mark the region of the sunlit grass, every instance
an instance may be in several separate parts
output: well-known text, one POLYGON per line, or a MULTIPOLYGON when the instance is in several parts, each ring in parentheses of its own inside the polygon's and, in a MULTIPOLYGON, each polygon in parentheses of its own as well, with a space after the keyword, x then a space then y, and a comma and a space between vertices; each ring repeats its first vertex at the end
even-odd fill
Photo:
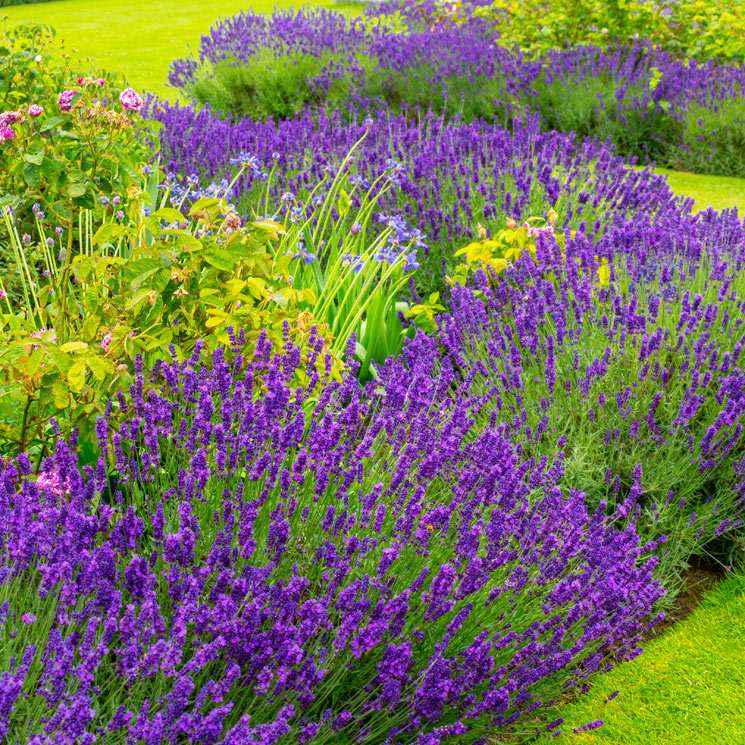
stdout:
MULTIPOLYGON (((262 12, 269 12, 275 7, 291 7, 291 0, 222 0, 218 3, 201 0, 154 0, 130 3, 108 3, 101 0, 58 0, 54 2, 16 6, 0 9, 0 16, 7 16, 7 23, 11 26, 24 21, 47 23, 57 30, 58 38, 65 39, 67 48, 77 49, 82 62, 79 69, 84 74, 93 66, 84 59, 90 57, 103 69, 124 73, 131 86, 174 100, 177 96, 175 90, 167 86, 167 73, 172 59, 187 55, 190 46, 196 53, 201 35, 206 33, 217 18, 229 16, 251 7, 262 12)), ((349 9, 330 0, 319 0, 309 5, 349 9)), ((359 12, 359 5, 352 10, 359 12)))
POLYGON ((681 172, 660 168, 655 168, 656 173, 666 175, 671 189, 677 194, 691 197, 695 200, 694 207, 695 212, 711 207, 717 210, 727 209, 737 207, 739 215, 745 217, 745 179, 731 177, 704 175, 681 172))
POLYGON ((552 741, 569 745, 651 745, 658 742, 667 745, 742 745, 745 741, 745 709, 742 696, 745 689, 745 577, 741 575, 728 579, 712 592, 692 615, 650 643, 640 657, 599 678, 592 692, 575 704, 558 712, 566 720, 561 729, 566 734, 552 741), (571 729, 598 719, 604 720, 604 727, 573 735, 571 729), (617 689, 621 694, 607 703, 603 703, 617 689))

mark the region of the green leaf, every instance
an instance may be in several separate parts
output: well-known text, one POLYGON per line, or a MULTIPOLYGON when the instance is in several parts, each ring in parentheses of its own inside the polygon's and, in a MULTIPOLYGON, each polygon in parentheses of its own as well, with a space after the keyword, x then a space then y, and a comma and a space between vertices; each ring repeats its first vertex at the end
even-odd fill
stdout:
POLYGON ((222 199, 216 198, 205 198, 198 199, 192 206, 189 212, 189 216, 192 216, 201 211, 207 209, 216 205, 220 203, 222 199))
POLYGON ((129 294, 125 303, 125 309, 130 310, 134 309, 137 305, 141 303, 146 299, 149 294, 149 290, 140 290, 133 293, 134 294, 129 294))
POLYGON ((26 162, 34 164, 40 166, 44 157, 44 150, 42 149, 32 153, 25 153, 23 157, 26 162))
POLYGON ((197 250, 202 249, 202 242, 194 236, 184 230, 168 228, 161 231, 164 235, 170 235, 177 236, 184 245, 197 250))
POLYGON ((265 285, 264 281, 259 278, 248 277, 246 281, 249 290, 253 296, 257 299, 262 299, 263 295, 264 295, 265 285))
POLYGON ((59 130, 57 134, 59 138, 65 139, 76 140, 76 141, 80 139, 78 133, 72 132, 65 130, 59 130))
POLYGON ((218 248, 210 247, 204 251, 203 256, 206 261, 213 266, 222 271, 231 271, 234 267, 234 259, 230 252, 218 248))
POLYGON ((94 315, 90 315, 84 320, 81 328, 80 335, 85 339, 92 341, 95 337, 101 321, 100 317, 94 315))
POLYGON ((72 365, 67 371, 66 376, 69 383, 72 389, 78 391, 82 390, 85 382, 85 361, 79 360, 72 365))
POLYGON ((58 409, 62 409, 68 407, 70 402, 70 395, 65 382, 63 379, 58 379, 53 382, 52 388, 54 404, 58 409))
POLYGON ((165 267, 161 267, 161 269, 154 274, 150 283, 152 289, 159 293, 164 291, 170 280, 170 271, 165 267))
POLYGON ((56 117, 51 117, 47 119, 42 123, 38 130, 42 133, 46 132, 54 128, 60 124, 68 120, 68 117, 58 116, 56 117))
POLYGON ((67 188, 68 195, 72 198, 75 198, 83 196, 87 190, 85 185, 80 183, 70 183, 67 188))
POLYGON ((172 222, 185 222, 186 220, 182 213, 175 209, 171 208, 163 208, 153 212, 150 216, 159 219, 166 220, 172 222))
POLYGON ((44 157, 41 166, 42 175, 48 178, 58 173, 62 170, 62 165, 51 158, 48 157, 44 157))
POLYGON ((73 364, 73 359, 68 355, 55 347, 51 346, 47 348, 49 356, 50 356, 60 372, 61 372, 64 376, 73 364))
POLYGON ((207 328, 214 328, 224 323, 225 319, 224 317, 215 316, 208 319, 205 324, 207 328))
POLYGON ((158 295, 155 302, 152 306, 144 306, 147 311, 142 322, 142 326, 147 328, 153 326, 160 321, 163 312, 164 304, 162 296, 158 295))
POLYGON ((28 186, 34 189, 38 189, 41 182, 41 166, 31 163, 25 163, 23 170, 23 177, 28 186))
POLYGON ((151 234, 155 235, 160 234, 161 230, 161 226, 160 221, 155 215, 152 214, 146 218, 144 222, 145 227, 151 234))
POLYGON ((86 364, 98 382, 103 381, 107 373, 113 372, 113 365, 109 360, 105 360, 98 357, 90 356, 85 359, 86 364))
POLYGON ((80 351, 80 350, 88 348, 88 344, 84 342, 78 341, 70 341, 60 346, 60 350, 66 353, 80 351))
POLYGON ((86 191, 84 194, 78 197, 74 198, 74 203, 78 206, 83 207, 89 209, 95 209, 95 202, 93 194, 91 191, 86 191))
POLYGON ((142 258, 134 261, 127 265, 124 272, 124 278, 130 285, 134 289, 139 288, 147 279, 151 277, 162 268, 162 264, 158 259, 152 258, 142 258))
POLYGON ((126 230, 125 226, 114 222, 110 222, 101 226, 96 232, 93 237, 93 245, 99 246, 111 241, 114 238, 116 238, 123 234, 126 230))
POLYGON ((34 350, 28 360, 24 365, 24 372, 30 375, 34 375, 43 359, 45 350, 41 347, 34 350))

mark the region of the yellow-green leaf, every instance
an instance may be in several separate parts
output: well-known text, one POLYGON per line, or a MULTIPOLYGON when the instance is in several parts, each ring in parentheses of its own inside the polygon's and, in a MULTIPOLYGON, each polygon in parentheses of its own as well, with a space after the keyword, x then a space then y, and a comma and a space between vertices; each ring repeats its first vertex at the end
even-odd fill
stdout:
POLYGON ((82 390, 85 382, 85 370, 86 366, 84 361, 81 360, 74 363, 67 372, 67 379, 72 389, 76 391, 82 390))
POLYGON ((87 343, 79 341, 69 341, 59 347, 62 351, 67 353, 79 351, 88 347, 87 343))

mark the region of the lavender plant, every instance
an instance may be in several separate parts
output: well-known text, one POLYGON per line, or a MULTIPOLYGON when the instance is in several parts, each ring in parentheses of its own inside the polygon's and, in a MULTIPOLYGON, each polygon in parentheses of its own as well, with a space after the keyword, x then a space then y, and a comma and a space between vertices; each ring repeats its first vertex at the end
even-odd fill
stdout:
POLYGON ((743 469, 745 465, 745 380, 742 373, 744 283, 742 265, 745 240, 742 221, 732 220, 734 231, 713 240, 689 217, 688 240, 662 239, 657 225, 621 224, 594 246, 583 233, 563 236, 558 243, 548 231, 537 232, 535 249, 501 265, 492 282, 482 274, 476 290, 454 286, 451 315, 441 316, 440 343, 465 374, 475 373, 480 389, 496 397, 491 419, 507 425, 512 442, 521 442, 525 456, 548 458, 560 441, 567 448, 562 485, 587 492, 592 505, 607 501, 621 523, 632 516, 643 541, 668 535, 656 576, 673 590, 691 555, 703 555, 722 534, 743 524, 743 469))
MULTIPOLYGON (((584 142, 557 133, 541 134, 538 120, 532 116, 511 133, 494 124, 449 122, 430 114, 418 122, 381 113, 360 123, 344 123, 336 114, 315 123, 309 114, 278 123, 244 120, 234 123, 222 121, 206 110, 196 111, 187 106, 162 107, 151 111, 163 124, 164 168, 196 181, 198 171, 214 179, 225 173, 230 159, 242 151, 251 153, 260 165, 276 163, 271 189, 272 202, 278 203, 286 191, 307 204, 310 193, 329 168, 333 169, 367 130, 367 136, 358 149, 350 176, 351 186, 370 184, 387 168, 396 169, 398 185, 379 199, 380 213, 401 217, 427 238, 416 280, 419 294, 444 290, 442 259, 451 273, 455 265, 454 255, 465 239, 476 237, 479 223, 490 233, 502 229, 508 218, 520 222, 554 208, 559 216, 559 227, 577 228, 584 223, 598 237, 615 217, 685 211, 686 206, 671 193, 664 180, 648 171, 633 171, 604 144, 584 142)), ((236 181, 235 200, 241 212, 258 202, 267 184, 249 173, 236 181)))
MULTIPOLYGON (((708 173, 742 175, 741 122, 745 113, 741 103, 745 73, 742 63, 680 56, 643 38, 627 39, 622 46, 586 45, 547 51, 536 60, 502 41, 492 22, 472 17, 460 23, 423 23, 411 13, 407 29, 398 34, 385 25, 326 11, 278 12, 267 18, 249 12, 221 21, 202 40, 198 62, 191 58, 174 61, 169 79, 187 95, 225 116, 278 119, 296 116, 304 109, 317 116, 336 109, 348 119, 386 110, 392 113, 427 111, 472 122, 481 118, 507 125, 525 118, 527 110, 539 114, 542 128, 612 139, 619 153, 670 166, 696 163, 708 173), (701 118, 706 123, 693 138, 690 132, 701 118)), ((426 17, 434 10, 423 8, 426 17)))
POLYGON ((658 619, 649 613, 663 591, 653 576, 652 546, 641 546, 632 523, 620 531, 578 491, 558 487, 563 453, 538 463, 524 460, 496 421, 476 431, 473 424, 489 401, 443 359, 438 368, 429 354, 416 354, 423 335, 409 347, 410 366, 390 359, 382 382, 360 389, 353 375, 328 386, 316 405, 306 406, 322 377, 315 371, 306 390, 288 386, 301 355, 290 342, 279 356, 264 339, 246 368, 241 354, 158 364, 149 378, 140 368, 130 394, 113 406, 125 415, 122 424, 98 420, 101 454, 98 466, 78 469, 74 442, 61 442, 36 477, 27 458, 0 462, 2 674, 0 680, 2 737, 21 743, 159 742, 230 743, 328 742, 393 743, 483 742, 496 729, 524 735, 541 722, 540 710, 563 691, 637 653, 640 634, 658 619))

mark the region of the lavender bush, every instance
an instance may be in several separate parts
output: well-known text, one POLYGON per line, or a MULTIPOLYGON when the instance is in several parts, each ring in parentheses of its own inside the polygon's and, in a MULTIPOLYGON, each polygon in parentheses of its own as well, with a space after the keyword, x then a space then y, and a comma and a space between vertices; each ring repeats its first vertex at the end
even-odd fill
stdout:
MULTIPOLYGON (((476 290, 454 286, 451 315, 441 316, 439 343, 464 374, 475 374, 474 385, 494 397, 489 421, 507 425, 511 442, 522 444, 522 454, 538 459, 550 457, 559 444, 566 448, 562 486, 586 491, 591 503, 623 504, 618 517, 632 519, 644 541, 668 535, 656 576, 673 589, 690 557, 712 551, 718 537, 741 526, 745 496, 745 379, 743 372, 745 289, 745 225, 733 216, 709 213, 702 219, 678 218, 675 228, 638 221, 616 225, 595 245, 581 232, 557 242, 549 232, 538 232, 534 258, 527 251, 490 282, 483 274, 476 290)), ((719 559, 730 564, 725 552, 719 559)))
POLYGON ((202 39, 198 61, 192 58, 173 61, 169 81, 187 95, 221 113, 256 119, 293 117, 303 110, 338 109, 345 117, 360 117, 383 110, 394 113, 429 110, 468 121, 498 118, 504 125, 525 117, 527 108, 539 114, 542 128, 612 139, 619 153, 675 167, 729 175, 745 175, 745 154, 741 134, 745 113, 742 103, 745 65, 681 58, 642 38, 617 48, 583 46, 551 51, 537 60, 501 44, 492 22, 474 17, 459 25, 423 25, 412 14, 400 29, 401 15, 374 14, 366 18, 345 16, 331 11, 308 10, 296 12, 277 11, 268 17, 248 12, 220 21, 202 39))
MULTIPOLYGON (((246 119, 235 123, 220 120, 205 109, 153 104, 152 115, 164 123, 160 138, 167 158, 164 167, 176 174, 202 173, 204 178, 216 178, 225 173, 230 159, 242 151, 253 154, 259 164, 277 163, 270 193, 276 204, 287 191, 305 204, 305 209, 313 209, 307 198, 326 172, 340 162, 365 131, 369 133, 356 153, 349 186, 371 184, 383 170, 395 170, 398 184, 379 201, 381 213, 401 216, 410 227, 421 229, 429 248, 419 260, 423 265, 416 278, 421 294, 442 289, 442 258, 452 271, 455 249, 476 235, 479 223, 488 231, 501 229, 508 217, 520 221, 555 207, 562 226, 577 228, 584 222, 598 237, 615 216, 680 212, 688 207, 673 195, 662 178, 646 171, 633 171, 605 145, 555 133, 541 134, 536 117, 530 117, 511 133, 495 124, 449 122, 430 114, 415 123, 402 116, 395 117, 382 113, 361 123, 345 123, 335 114, 315 122, 309 113, 277 124, 246 119)), ((245 212, 259 202, 265 183, 250 176, 238 179, 234 192, 237 207, 245 212)))
POLYGON ((3 671, 0 686, 2 737, 17 743, 168 742, 216 743, 339 742, 397 743, 484 742, 494 727, 527 733, 559 692, 637 653, 640 634, 658 619, 649 613, 663 591, 652 575, 655 564, 631 524, 619 531, 601 508, 588 510, 583 493, 558 487, 563 452, 539 463, 524 460, 496 421, 474 430, 474 422, 490 401, 443 360, 436 371, 431 357, 410 351, 411 365, 390 361, 383 382, 360 390, 353 375, 313 398, 318 372, 305 391, 288 387, 300 354, 289 343, 282 355, 270 356, 270 344, 260 344, 250 365, 217 352, 209 365, 196 354, 183 364, 157 365, 150 380, 140 369, 130 397, 120 396, 108 420, 98 421, 102 457, 96 467, 77 468, 73 442, 61 441, 37 478, 26 456, 0 464, 3 671))

